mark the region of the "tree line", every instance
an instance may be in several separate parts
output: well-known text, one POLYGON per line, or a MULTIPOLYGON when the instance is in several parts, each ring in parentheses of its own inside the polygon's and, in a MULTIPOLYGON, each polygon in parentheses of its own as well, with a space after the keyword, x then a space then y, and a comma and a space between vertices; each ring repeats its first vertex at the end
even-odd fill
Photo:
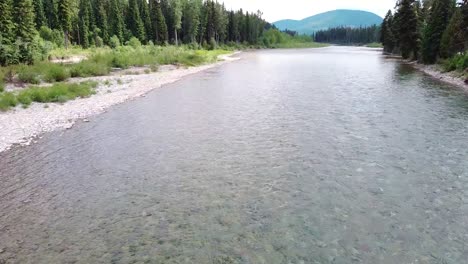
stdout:
POLYGON ((357 28, 349 27, 337 27, 324 30, 320 30, 314 33, 313 37, 316 42, 329 43, 349 45, 364 44, 372 43, 376 42, 380 42, 380 26, 374 25, 369 27, 361 27, 357 28))
POLYGON ((240 10, 235 11, 226 9, 224 4, 211 0, 33 0, 0 0, 0 64, 29 63, 33 61, 34 49, 45 49, 44 40, 58 46, 79 45, 85 48, 104 45, 115 46, 135 38, 145 44, 153 43, 162 45, 183 43, 210 46, 229 42, 255 44, 259 42, 264 30, 272 27, 262 17, 262 12, 251 13, 240 10))
POLYGON ((389 10, 381 26, 381 42, 383 43, 385 52, 397 54, 401 54, 403 58, 417 60, 427 64, 431 64, 436 62, 441 58, 449 58, 457 54, 466 52, 468 45, 468 0, 398 0, 394 12, 389 10))

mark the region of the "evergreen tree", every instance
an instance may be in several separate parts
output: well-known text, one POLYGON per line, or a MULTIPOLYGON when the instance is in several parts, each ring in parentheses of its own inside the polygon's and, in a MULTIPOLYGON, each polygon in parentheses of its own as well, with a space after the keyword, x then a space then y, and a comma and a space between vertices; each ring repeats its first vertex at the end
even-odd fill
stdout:
POLYGON ((408 59, 412 56, 416 59, 418 55, 419 45, 419 37, 418 18, 414 0, 402 0, 399 4, 397 12, 399 16, 400 22, 398 26, 399 44, 401 52, 403 58, 408 59))
POLYGON ((58 5, 58 15, 60 26, 64 33, 64 41, 65 47, 67 50, 69 43, 70 30, 72 29, 72 5, 71 0, 59 0, 58 5))
POLYGON ((22 41, 27 42, 31 42, 37 33, 35 29, 35 19, 34 8, 32 0, 15 0, 14 10, 14 14, 16 31, 16 37, 21 38, 22 41))
POLYGON ((60 26, 58 16, 58 11, 57 4, 55 0, 44 0, 43 4, 44 6, 44 10, 45 16, 47 20, 47 24, 49 28, 56 29, 60 28, 60 26))
POLYGON ((11 44, 15 39, 15 27, 13 17, 13 1, 11 0, 0 0, 0 45, 5 44, 11 44))
POLYGON ((139 8, 141 19, 144 25, 144 29, 146 34, 146 40, 150 40, 153 39, 152 32, 151 22, 151 18, 149 10, 149 3, 146 1, 148 0, 137 0, 137 1, 139 8))
POLYGON ((440 47, 440 56, 443 58, 447 58, 454 55, 458 52, 460 52, 464 50, 465 35, 467 28, 463 29, 463 21, 462 10, 458 7, 452 16, 450 21, 442 37, 440 47))
POLYGON ((110 35, 114 35, 118 37, 120 42, 123 42, 124 38, 124 28, 125 28, 122 9, 121 10, 121 5, 119 0, 110 0, 110 5, 109 18, 111 33, 110 35))
POLYGON ((178 45, 178 31, 181 29, 182 25, 182 12, 183 8, 181 0, 172 0, 170 8, 171 7, 173 22, 173 28, 174 32, 175 44, 178 45))
POLYGON ((79 21, 79 44, 81 44, 83 48, 88 48, 90 44, 89 38, 90 36, 90 18, 92 15, 90 0, 81 0, 80 3, 79 13, 78 17, 79 21))
POLYGON ((202 5, 203 5, 202 0, 188 0, 185 5, 184 8, 182 25, 184 36, 184 41, 187 43, 193 42, 192 43, 196 42, 198 33, 199 33, 200 17, 202 5))
POLYGON ((165 18, 163 15, 161 4, 158 0, 150 0, 152 1, 150 6, 151 10, 150 10, 152 25, 154 41, 157 43, 164 44, 168 39, 167 25, 166 24, 165 18))
POLYGON ((37 27, 38 29, 42 26, 47 25, 47 20, 45 16, 43 1, 44 0, 34 0, 34 9, 36 17, 35 21, 36 25, 36 29, 37 27))
POLYGON ((385 17, 381 27, 381 36, 380 40, 384 47, 384 51, 390 53, 394 52, 395 44, 395 40, 393 30, 393 16, 391 11, 389 10, 386 16, 385 17))
POLYGON ((138 38, 141 42, 146 40, 146 35, 145 31, 144 24, 141 18, 140 13, 139 7, 136 0, 129 0, 129 7, 127 17, 127 25, 133 36, 138 38))
POLYGON ((454 3, 450 0, 435 0, 432 4, 430 13, 424 33, 422 48, 422 58, 423 62, 428 64, 435 63, 438 57, 440 50, 440 43, 444 32, 449 22, 451 9, 454 3))
POLYGON ((109 34, 108 19, 105 7, 103 1, 97 0, 96 20, 96 25, 99 29, 101 33, 101 36, 104 42, 108 44, 110 36, 109 34))

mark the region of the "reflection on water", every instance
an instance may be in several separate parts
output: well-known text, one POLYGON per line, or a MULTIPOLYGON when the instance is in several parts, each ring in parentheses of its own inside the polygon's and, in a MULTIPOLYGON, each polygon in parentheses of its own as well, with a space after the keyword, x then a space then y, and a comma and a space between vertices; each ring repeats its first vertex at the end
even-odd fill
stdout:
POLYGON ((0 263, 464 263, 468 257, 468 99, 463 93, 412 70, 394 60, 385 60, 376 51, 355 48, 331 47, 326 49, 265 51, 243 54, 243 59, 163 88, 140 100, 121 105, 87 123, 79 124, 72 130, 48 134, 35 145, 0 154, 0 263))

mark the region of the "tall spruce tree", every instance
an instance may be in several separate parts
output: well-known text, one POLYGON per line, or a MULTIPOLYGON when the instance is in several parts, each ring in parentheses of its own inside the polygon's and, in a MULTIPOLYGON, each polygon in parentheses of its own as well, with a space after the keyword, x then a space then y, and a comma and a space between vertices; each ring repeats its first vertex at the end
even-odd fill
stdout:
POLYGON ((450 21, 442 37, 440 47, 440 55, 442 58, 446 58, 450 57, 459 52, 463 51, 465 47, 465 39, 466 29, 463 28, 463 18, 461 8, 456 8, 456 9, 450 20, 450 21))
POLYGON ((177 46, 179 41, 178 38, 178 32, 182 27, 182 18, 183 4, 181 0, 172 0, 170 8, 171 8, 171 13, 173 20, 173 27, 174 33, 175 43, 177 46))
POLYGON ((5 44, 11 44, 15 39, 15 26, 13 16, 13 1, 11 0, 0 0, 0 45, 5 44))
POLYGON ((145 27, 140 15, 140 10, 136 0, 129 0, 129 7, 127 17, 127 25, 133 36, 137 38, 141 41, 145 41, 146 39, 145 27))
POLYGON ((101 33, 101 36, 105 43, 108 43, 109 41, 110 36, 108 22, 108 18, 105 6, 104 5, 104 1, 97 0, 94 4, 97 5, 96 8, 96 27, 98 27, 101 33))
POLYGON ((149 10, 149 3, 146 1, 148 0, 137 0, 138 5, 140 13, 141 19, 144 25, 144 29, 146 34, 146 40, 148 41, 153 39, 152 33, 151 22, 151 18, 149 10))
POLYGON ((56 0, 44 0, 43 4, 44 6, 44 10, 45 16, 47 20, 47 24, 49 28, 57 29, 61 28, 60 27, 58 16, 58 11, 57 4, 56 0))
POLYGON ((34 8, 32 0, 15 0, 14 9, 15 7, 14 14, 15 24, 16 32, 15 30, 16 37, 21 38, 22 41, 27 42, 31 42, 34 38, 36 34, 35 25, 35 17, 34 8))
POLYGON ((163 15, 161 3, 157 0, 151 0, 151 10, 150 10, 152 25, 154 41, 157 43, 161 44, 165 44, 168 40, 168 34, 167 27, 164 15, 163 15))
POLYGON ((412 57, 416 60, 418 55, 420 37, 419 36, 419 24, 418 20, 417 11, 414 0, 401 0, 398 6, 398 10, 397 10, 400 22, 398 26, 399 44, 401 52, 402 58, 408 59, 412 57))
POLYGON ((124 30, 125 26, 124 23, 123 14, 120 2, 119 0, 110 0, 109 22, 111 31, 111 35, 115 35, 119 38, 120 42, 124 41, 124 30))
POLYGON ((92 15, 91 3, 90 0, 81 0, 80 2, 78 20, 79 18, 79 30, 78 34, 79 38, 79 44, 84 48, 88 48, 90 44, 90 31, 91 27, 90 18, 92 15))
POLYGON ((453 6, 453 2, 450 0, 434 0, 432 4, 430 14, 428 18, 427 25, 424 31, 423 41, 422 46, 422 59, 424 63, 430 64, 435 63, 439 55, 440 51, 440 45, 443 34, 449 22, 451 10, 453 6))
POLYGON ((60 26, 64 33, 64 40, 65 48, 68 49, 70 33, 70 31, 72 28, 72 4, 71 0, 59 0, 58 5, 58 15, 60 26))
POLYGON ((39 29, 42 26, 47 25, 47 21, 44 10, 43 0, 34 0, 34 4, 35 18, 36 27, 39 29))

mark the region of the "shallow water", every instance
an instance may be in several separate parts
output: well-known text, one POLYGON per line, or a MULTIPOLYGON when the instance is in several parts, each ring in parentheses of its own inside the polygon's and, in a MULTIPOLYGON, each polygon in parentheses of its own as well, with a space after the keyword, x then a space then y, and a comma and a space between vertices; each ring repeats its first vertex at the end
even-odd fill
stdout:
POLYGON ((323 49, 262 51, 243 54, 241 60, 193 76, 150 93, 147 97, 120 105, 86 123, 80 123, 70 130, 48 134, 31 147, 19 147, 0 155, 0 263, 390 263, 466 263, 468 254, 468 97, 462 92, 413 70, 395 60, 385 59, 375 50, 357 48, 332 47, 323 49))

